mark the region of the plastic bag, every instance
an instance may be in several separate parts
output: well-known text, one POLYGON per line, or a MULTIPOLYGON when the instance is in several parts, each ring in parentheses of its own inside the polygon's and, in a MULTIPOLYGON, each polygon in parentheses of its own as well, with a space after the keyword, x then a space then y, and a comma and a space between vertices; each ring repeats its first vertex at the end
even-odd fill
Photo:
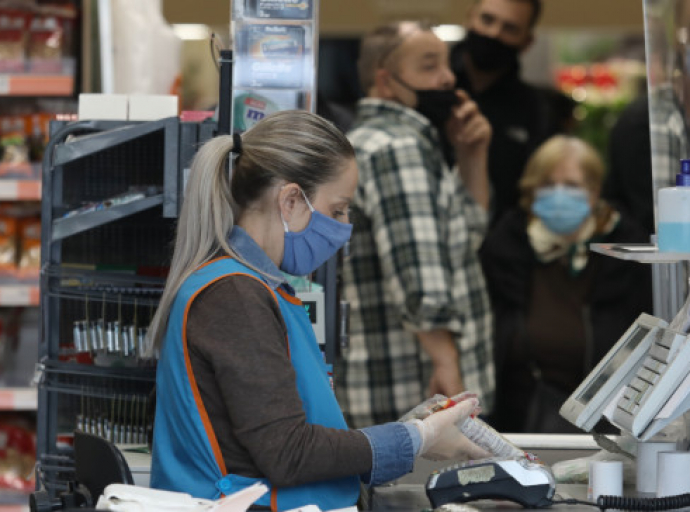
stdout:
POLYGON ((174 94, 180 73, 181 40, 175 35, 171 26, 167 24, 162 14, 161 0, 111 0, 113 65, 113 90, 104 89, 105 92, 128 94, 136 93, 145 94, 174 94))
POLYGON ((100 510, 130 512, 244 512, 258 499, 268 491, 268 487, 260 482, 216 501, 195 498, 185 493, 166 491, 122 484, 112 484, 106 487, 103 494, 99 499, 96 508, 100 510))
POLYGON ((557 483, 580 484, 587 484, 589 479, 589 466, 591 461, 619 461, 623 462, 623 476, 624 484, 635 485, 636 481, 636 463, 635 459, 637 450, 637 441, 630 435, 624 434, 615 443, 621 451, 616 453, 603 449, 591 456, 557 462, 552 466, 552 470, 557 482, 557 483))
POLYGON ((398 421, 403 422, 415 419, 423 420, 435 412, 444 409, 450 400, 445 395, 437 394, 418 405, 401 417, 398 421))

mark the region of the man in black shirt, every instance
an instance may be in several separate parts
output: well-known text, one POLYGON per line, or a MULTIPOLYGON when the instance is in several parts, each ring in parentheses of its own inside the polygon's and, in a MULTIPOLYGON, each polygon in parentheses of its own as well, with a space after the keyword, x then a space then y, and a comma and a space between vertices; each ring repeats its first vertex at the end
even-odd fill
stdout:
POLYGON ((553 133, 546 97, 540 90, 523 82, 519 75, 519 55, 529 47, 533 40, 533 30, 541 11, 541 0, 476 0, 470 9, 466 25, 467 36, 452 49, 451 65, 457 81, 457 87, 466 90, 492 125, 493 135, 489 151, 489 177, 493 191, 491 208, 493 224, 507 210, 517 205, 519 196, 518 183, 528 159, 536 147, 553 133))

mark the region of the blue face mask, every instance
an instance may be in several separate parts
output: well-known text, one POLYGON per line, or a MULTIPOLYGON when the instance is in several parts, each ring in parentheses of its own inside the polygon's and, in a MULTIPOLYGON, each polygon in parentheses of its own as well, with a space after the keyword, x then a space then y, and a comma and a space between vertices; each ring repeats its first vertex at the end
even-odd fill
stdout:
POLYGON ((591 208, 589 202, 589 193, 584 189, 559 185, 537 189, 532 207, 532 212, 541 219, 548 229, 557 234, 564 235, 572 233, 577 230, 591 213, 591 208))
POLYGON ((279 269, 289 274, 299 276, 310 274, 337 252, 350 238, 352 231, 352 225, 348 223, 342 223, 315 210, 302 190, 305 201, 311 212, 311 217, 309 223, 305 229, 299 232, 290 232, 284 218, 283 223, 285 229, 284 242, 284 255, 279 269))

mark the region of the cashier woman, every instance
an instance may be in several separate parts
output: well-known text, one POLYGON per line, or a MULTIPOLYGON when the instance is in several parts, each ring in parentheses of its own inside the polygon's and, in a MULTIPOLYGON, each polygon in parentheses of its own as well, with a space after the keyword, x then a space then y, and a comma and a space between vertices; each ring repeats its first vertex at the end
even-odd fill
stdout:
POLYGON ((349 239, 348 207, 357 183, 358 172, 351 144, 334 126, 316 115, 301 111, 285 111, 269 116, 242 135, 216 137, 202 147, 195 158, 179 221, 171 271, 150 333, 160 353, 157 374, 157 404, 154 433, 151 486, 213 500, 263 481, 271 490, 256 503, 279 511, 314 503, 324 510, 353 506, 359 497, 360 481, 367 485, 381 484, 410 472, 416 457, 441 458, 483 457, 488 455, 463 437, 453 425, 478 409, 477 399, 471 397, 422 421, 388 423, 359 430, 348 430, 335 398, 308 316, 280 271, 295 275, 309 274, 328 259, 349 239), (231 178, 227 170, 228 159, 234 159, 231 178))

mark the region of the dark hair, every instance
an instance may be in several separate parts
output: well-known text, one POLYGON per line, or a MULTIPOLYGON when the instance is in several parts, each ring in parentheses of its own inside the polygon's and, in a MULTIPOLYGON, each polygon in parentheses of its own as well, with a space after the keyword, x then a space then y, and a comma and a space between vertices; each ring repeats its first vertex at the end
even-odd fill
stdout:
POLYGON ((541 15, 542 9, 542 0, 520 0, 523 1, 527 1, 531 4, 532 8, 532 15, 530 21, 530 27, 534 28, 538 21, 541 15))
MULTIPOLYGON (((534 28, 538 21, 541 15, 542 9, 542 0, 512 0, 517 1, 528 2, 532 7, 532 15, 530 19, 530 28, 534 28)), ((480 2, 483 0, 475 0, 475 4, 480 2)))

